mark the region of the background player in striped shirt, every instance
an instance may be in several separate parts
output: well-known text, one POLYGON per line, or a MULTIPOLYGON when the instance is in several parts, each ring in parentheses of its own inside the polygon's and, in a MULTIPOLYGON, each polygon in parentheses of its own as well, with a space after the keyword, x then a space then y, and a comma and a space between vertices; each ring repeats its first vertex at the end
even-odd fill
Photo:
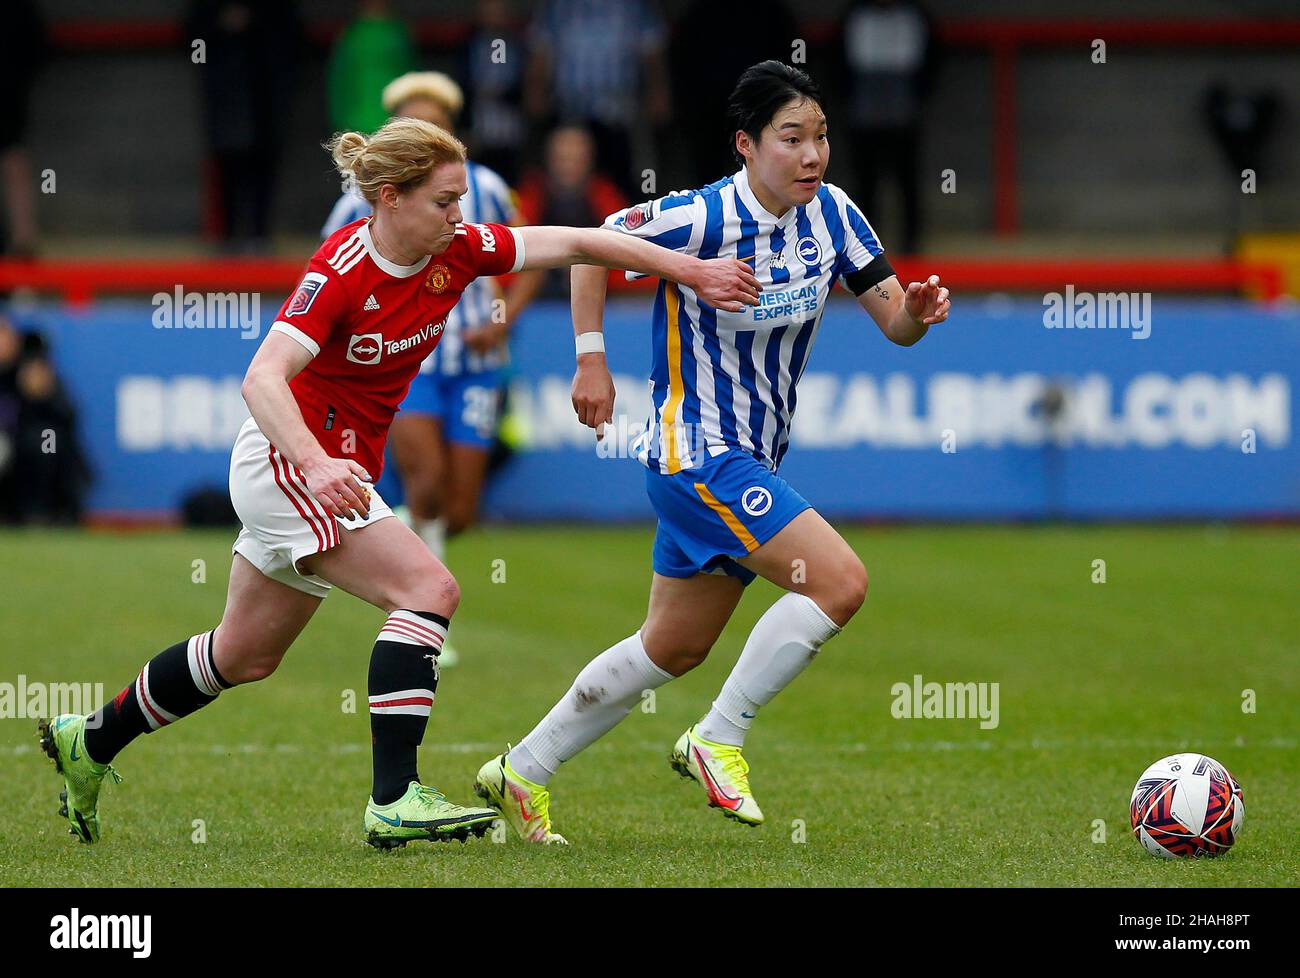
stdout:
MULTIPOLYGON (((759 620, 709 713, 680 737, 669 755, 675 771, 702 784, 709 804, 749 826, 762 823, 741 748, 756 713, 798 675, 855 614, 866 596, 867 576, 862 562, 842 538, 776 471, 787 450, 798 387, 829 294, 836 280, 846 285, 889 341, 909 347, 949 315, 949 298, 936 275, 902 289, 870 225, 843 191, 823 182, 830 146, 820 92, 807 74, 775 60, 745 70, 731 96, 728 122, 740 171, 700 190, 676 193, 612 215, 605 225, 683 253, 737 258, 753 267, 763 290, 759 306, 728 312, 710 308, 687 288, 661 281, 652 315, 652 418, 634 450, 646 467, 647 490, 658 517, 649 608, 643 627, 587 664, 563 698, 516 747, 481 767, 475 789, 529 841, 564 841, 550 829, 548 781, 560 766, 620 721, 651 690, 703 662, 750 582, 759 574, 787 591, 759 620)), ((572 303, 579 358, 572 399, 582 423, 598 428, 612 418, 614 392, 601 337, 606 281, 600 268, 575 266, 572 303)))
MULTIPOLYGON (((493 278, 474 279, 450 313, 440 341, 424 361, 390 429, 390 444, 412 527, 438 559, 445 560, 445 541, 469 527, 477 518, 490 455, 504 404, 510 333, 519 314, 539 292, 545 278, 540 270, 517 272, 506 290, 493 278)), ((383 107, 393 116, 422 119, 451 132, 465 100, 459 84, 441 72, 409 72, 388 83, 382 94, 383 107)), ((464 222, 522 225, 514 193, 496 172, 473 161, 466 161, 467 193, 459 203, 464 222)), ((345 224, 371 214, 370 204, 352 187, 343 191, 322 231, 326 239, 345 224)), ((456 651, 448 644, 443 647, 440 664, 443 669, 456 664, 456 651)))
MULTIPOLYGON (((339 171, 352 176, 376 213, 341 228, 322 244, 252 360, 242 388, 251 413, 232 450, 230 496, 243 526, 235 543, 226 607, 218 626, 182 640, 153 657, 113 701, 89 717, 67 714, 41 724, 42 746, 64 776, 64 811, 72 833, 86 843, 99 839, 98 795, 117 754, 139 735, 161 729, 213 702, 225 688, 269 677, 334 585, 380 608, 387 616, 371 652, 368 684, 374 781, 362 820, 368 843, 382 847, 482 834, 495 813, 454 805, 418 779, 417 754, 438 685, 438 657, 459 598, 456 580, 410 529, 396 520, 372 484, 380 473, 389 426, 410 384, 472 279, 590 260, 689 281, 725 309, 757 301, 757 284, 747 266, 728 260, 705 262, 604 230, 461 223, 459 203, 466 193, 465 149, 453 136, 425 121, 394 118, 371 137, 344 132, 331 143, 339 171)), ((295 832, 319 832, 318 814, 306 810, 295 832)))

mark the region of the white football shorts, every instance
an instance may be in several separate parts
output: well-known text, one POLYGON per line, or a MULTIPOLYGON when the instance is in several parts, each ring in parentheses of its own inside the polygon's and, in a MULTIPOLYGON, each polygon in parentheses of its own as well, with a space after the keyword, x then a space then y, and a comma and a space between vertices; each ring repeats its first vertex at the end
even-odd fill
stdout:
POLYGON ((231 551, 248 559, 263 575, 309 594, 324 598, 332 586, 318 576, 301 571, 296 563, 302 558, 331 549, 341 541, 340 529, 351 531, 364 528, 394 514, 371 484, 362 483, 370 492, 369 518, 346 519, 333 516, 309 492, 304 475, 273 447, 250 416, 241 429, 232 451, 229 485, 231 500, 243 526, 231 551))

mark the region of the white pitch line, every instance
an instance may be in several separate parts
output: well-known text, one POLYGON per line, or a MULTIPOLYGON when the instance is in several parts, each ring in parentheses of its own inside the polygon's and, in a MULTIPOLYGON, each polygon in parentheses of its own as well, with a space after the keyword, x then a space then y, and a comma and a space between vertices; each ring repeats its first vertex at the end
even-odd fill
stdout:
MULTIPOLYGON (((1002 741, 995 734, 972 740, 905 741, 886 743, 853 742, 821 745, 781 743, 768 744, 764 748, 781 754, 818 750, 850 754, 976 752, 1079 749, 1092 750, 1120 750, 1142 748, 1168 753, 1195 750, 1199 747, 1219 747, 1192 740, 1176 742, 1160 739, 1041 739, 1002 741)), ((201 745, 179 744, 169 750, 173 753, 218 755, 237 754, 283 754, 322 753, 333 756, 359 754, 369 750, 368 744, 356 743, 313 745, 290 743, 269 744, 242 743, 201 745)), ((502 750, 501 741, 484 742, 433 742, 422 745, 423 750, 436 753, 470 754, 475 753, 491 754, 502 750)), ((1238 739, 1231 746, 1237 749, 1293 750, 1300 746, 1300 739, 1275 737, 1251 742, 1238 739)), ((0 748, 0 755, 20 756, 39 751, 36 745, 21 744, 0 748)), ((663 741, 643 741, 631 746, 634 751, 654 752, 664 748, 663 741)), ((597 743, 586 749, 602 752, 626 749, 623 745, 597 743)))

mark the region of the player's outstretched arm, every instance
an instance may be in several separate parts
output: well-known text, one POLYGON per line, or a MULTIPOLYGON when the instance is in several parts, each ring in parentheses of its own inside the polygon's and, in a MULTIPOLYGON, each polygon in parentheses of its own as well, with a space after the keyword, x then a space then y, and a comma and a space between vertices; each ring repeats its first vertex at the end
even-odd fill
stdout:
POLYGON ((250 364, 241 388, 241 392, 258 427, 270 442, 304 474, 310 492, 332 515, 353 518, 354 512, 368 515, 369 496, 356 479, 372 480, 364 468, 354 460, 330 458, 309 430, 287 382, 305 367, 314 355, 297 341, 281 332, 272 331, 266 336, 250 364))
POLYGON ((673 281, 692 289, 701 300, 717 308, 734 312, 742 310, 745 305, 757 305, 761 288, 750 267, 736 260, 724 258, 703 260, 664 248, 615 230, 542 226, 516 229, 524 244, 524 269, 586 264, 633 271, 673 281))
POLYGON ((950 311, 949 289, 940 286, 939 275, 932 275, 924 282, 913 282, 904 290, 896 276, 891 276, 862 293, 858 298, 860 304, 870 315, 887 338, 898 345, 911 346, 920 340, 931 326, 945 321, 950 311))

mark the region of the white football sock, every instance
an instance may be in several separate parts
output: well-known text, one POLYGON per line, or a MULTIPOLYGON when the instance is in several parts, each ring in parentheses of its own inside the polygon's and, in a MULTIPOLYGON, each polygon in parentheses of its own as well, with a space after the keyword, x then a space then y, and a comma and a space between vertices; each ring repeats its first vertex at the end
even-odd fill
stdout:
POLYGON ((440 517, 432 520, 423 520, 412 518, 412 527, 434 556, 445 563, 446 521, 440 517))
POLYGON ((810 663, 824 643, 841 631, 811 598, 789 591, 776 601, 756 623, 735 666, 725 682, 710 711, 697 727, 697 734, 707 740, 740 747, 759 708, 768 703, 810 663))
POLYGON ((638 631, 600 654, 581 671, 572 686, 535 728, 510 753, 508 759, 513 769, 528 780, 545 785, 563 761, 568 760, 602 736, 622 720, 641 699, 644 691, 662 686, 674 677, 654 664, 647 654, 638 631))

